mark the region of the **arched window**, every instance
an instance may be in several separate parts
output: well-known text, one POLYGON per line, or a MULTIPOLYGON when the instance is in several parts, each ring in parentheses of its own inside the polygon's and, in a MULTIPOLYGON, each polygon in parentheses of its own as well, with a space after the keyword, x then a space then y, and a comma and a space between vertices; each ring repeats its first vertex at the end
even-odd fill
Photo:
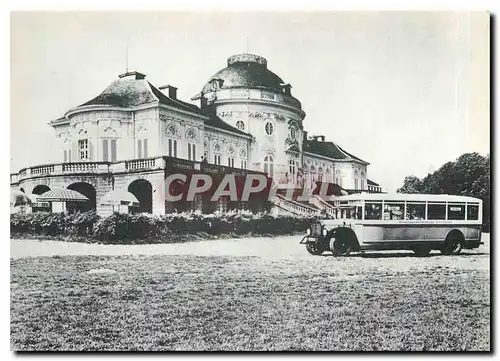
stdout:
POLYGON ((274 161, 272 157, 273 156, 266 156, 264 160, 264 172, 266 173, 272 178, 274 174, 274 161))
POLYGON ((313 166, 311 166, 310 169, 310 179, 312 183, 316 182, 317 176, 316 172, 316 168, 313 166))
POLYGON ((322 182, 323 180, 323 168, 320 167, 318 170, 318 181, 322 182))
POLYGON ((290 138, 293 140, 297 139, 296 138, 296 129, 293 125, 290 129, 290 138))
POLYGON ((240 152, 240 168, 242 169, 246 169, 247 167, 247 153, 245 149, 243 147, 240 152))
POLYGON ((330 182, 332 182, 332 172, 331 168, 327 167, 325 173, 325 181, 330 182))
POLYGON ((289 173, 292 177, 293 176, 296 174, 296 164, 294 159, 290 159, 289 162, 289 173))

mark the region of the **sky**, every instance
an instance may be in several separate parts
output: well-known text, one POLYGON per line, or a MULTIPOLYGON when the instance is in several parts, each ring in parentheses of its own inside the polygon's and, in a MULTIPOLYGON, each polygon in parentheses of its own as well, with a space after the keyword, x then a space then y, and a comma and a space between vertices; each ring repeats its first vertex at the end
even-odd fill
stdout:
POLYGON ((301 101, 305 112, 304 127, 312 135, 324 135, 352 154, 369 162, 368 176, 388 191, 395 191, 408 175, 424 176, 466 152, 488 153, 490 149, 489 70, 489 18, 487 13, 442 12, 179 12, 156 11, 119 13, 73 12, 11 13, 11 73, 10 140, 11 173, 23 167, 56 162, 55 135, 48 122, 64 115, 65 111, 94 97, 128 68, 145 73, 149 81, 157 86, 171 84, 178 87, 178 97, 187 101, 198 92, 212 75, 226 66, 227 57, 248 51, 265 57, 269 68, 292 86, 292 94, 301 101))

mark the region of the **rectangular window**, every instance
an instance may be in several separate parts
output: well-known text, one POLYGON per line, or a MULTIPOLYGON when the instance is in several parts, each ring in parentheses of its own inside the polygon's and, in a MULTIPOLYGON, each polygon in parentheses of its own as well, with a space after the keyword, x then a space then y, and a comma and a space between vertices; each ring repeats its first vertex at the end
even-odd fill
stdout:
POLYGON ((220 165, 220 155, 214 155, 214 164, 216 165, 220 165))
POLYGON ((446 205, 444 204, 436 204, 430 203, 428 204, 427 213, 427 219, 430 220, 445 220, 446 218, 446 205))
POLYGON ((448 220, 465 220, 465 204, 448 204, 448 220))
POLYGON ((64 163, 68 162, 67 161, 67 152, 68 151, 64 150, 64 163))
POLYGON ((68 162, 71 162, 71 150, 68 150, 68 162))
POLYGON ((143 141, 143 146, 144 150, 143 157, 146 158, 148 157, 148 141, 149 140, 145 139, 143 141))
POLYGON ((137 143, 137 158, 142 158, 142 140, 138 140, 137 143))
POLYGON ((478 220, 479 218, 479 205, 467 205, 467 220, 478 220))
POLYGON ((384 220, 403 220, 404 216, 404 203, 390 203, 386 202, 385 204, 384 202, 384 220))
POLYGON ((382 218, 382 203, 374 203, 368 202, 366 203, 365 204, 365 220, 381 220, 382 218))
POLYGON ((88 139, 78 140, 80 156, 80 160, 84 160, 84 161, 89 159, 88 144, 88 139))
POLYGON ((410 220, 425 220, 425 207, 426 209, 425 203, 408 203, 406 207, 406 215, 405 219, 410 220))
POLYGON ((361 206, 357 206, 356 209, 356 219, 361 220, 362 218, 362 208, 361 206))
POLYGON ((111 142, 111 160, 112 162, 116 162, 117 158, 117 145, 116 147, 117 142, 116 139, 112 139, 111 142))
POLYGON ((107 139, 103 139, 102 143, 103 147, 103 161, 108 161, 108 141, 107 139))
POLYGON ((234 169, 234 158, 230 157, 228 157, 228 167, 233 167, 234 169))
POLYGON ((196 148, 195 144, 192 143, 188 143, 188 159, 194 161, 196 161, 196 148))
POLYGON ((168 140, 168 156, 173 157, 177 157, 177 140, 169 139, 168 140))
POLYGON ((247 163, 246 160, 241 160, 241 169, 246 169, 247 165, 246 167, 247 163))
POLYGON ((356 179, 354 180, 355 184, 355 190, 359 189, 358 188, 358 179, 356 179))

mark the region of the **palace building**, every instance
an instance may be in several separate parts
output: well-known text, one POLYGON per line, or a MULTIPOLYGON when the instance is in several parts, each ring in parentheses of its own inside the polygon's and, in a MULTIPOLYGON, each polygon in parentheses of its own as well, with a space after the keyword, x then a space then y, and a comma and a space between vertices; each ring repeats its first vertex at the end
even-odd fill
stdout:
MULTIPOLYGON (((168 174, 179 172, 190 174, 194 172, 208 173, 216 177, 221 174, 232 173, 242 176, 253 173, 263 173, 272 178, 279 189, 298 188, 312 189, 317 182, 331 183, 348 192, 381 192, 380 186, 367 178, 368 162, 357 157, 321 135, 309 136, 303 125, 306 115, 299 100, 292 95, 292 87, 268 68, 266 58, 251 54, 241 54, 228 57, 226 67, 213 75, 189 103, 178 99, 176 86, 170 85, 155 87, 141 72, 129 72, 122 74, 96 97, 69 110, 61 118, 50 121, 59 147, 60 162, 53 164, 35 165, 11 175, 11 188, 38 195, 55 188, 65 188, 75 190, 89 198, 88 203, 72 205, 81 210, 96 209, 98 213, 105 215, 113 211, 112 206, 101 204, 101 199, 112 190, 123 189, 135 195, 141 204, 136 211, 163 214, 177 210, 196 209, 208 212, 218 209, 245 208, 261 210, 268 206, 263 203, 219 202, 213 204, 197 197, 193 202, 170 204, 165 199, 165 180, 168 174)), ((281 201, 273 206, 292 212, 312 212, 319 206, 302 204, 281 196, 281 201)))

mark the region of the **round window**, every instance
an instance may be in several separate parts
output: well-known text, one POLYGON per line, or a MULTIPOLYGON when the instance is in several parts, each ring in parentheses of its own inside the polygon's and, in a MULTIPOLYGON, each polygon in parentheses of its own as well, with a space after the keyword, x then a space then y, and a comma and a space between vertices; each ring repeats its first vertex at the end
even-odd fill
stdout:
POLYGON ((242 130, 240 131, 244 131, 245 127, 245 126, 243 121, 237 121, 236 125, 237 129, 242 130))
POLYGON ((273 124, 271 122, 267 122, 265 126, 265 131, 267 135, 272 135, 274 130, 273 124))
POLYGON ((295 140, 296 138, 296 129, 293 127, 291 127, 290 130, 290 136, 292 140, 295 140))

